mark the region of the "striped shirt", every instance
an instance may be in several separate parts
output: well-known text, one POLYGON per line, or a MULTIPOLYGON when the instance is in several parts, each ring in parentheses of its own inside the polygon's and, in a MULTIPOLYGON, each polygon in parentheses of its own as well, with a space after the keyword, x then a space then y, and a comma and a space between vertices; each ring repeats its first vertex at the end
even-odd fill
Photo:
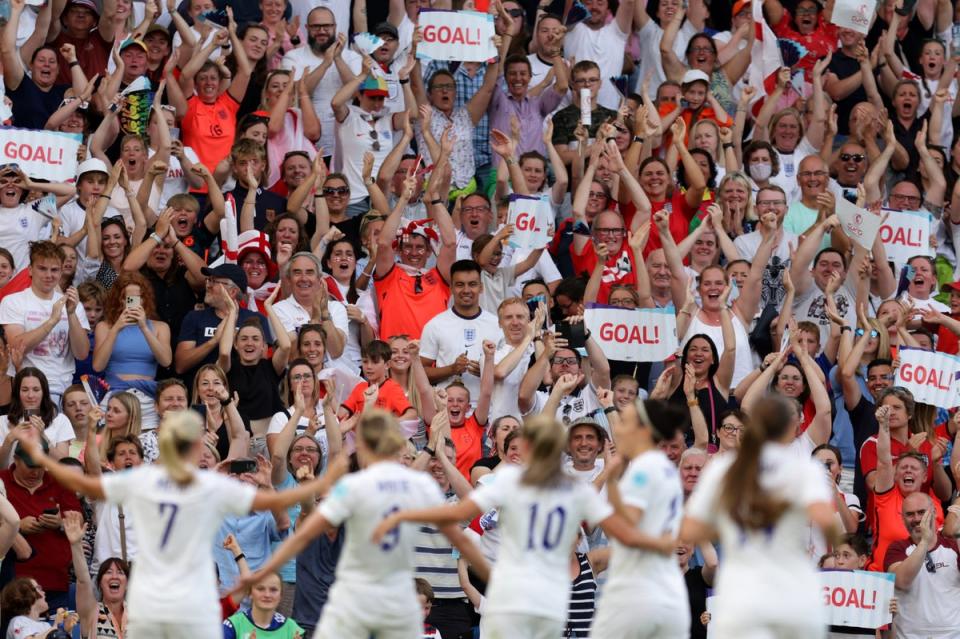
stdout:
MULTIPOLYGON (((460 585, 457 566, 458 553, 447 538, 438 528, 428 525, 421 525, 418 530, 415 548, 415 576, 425 578, 430 584, 437 599, 462 599, 466 596, 460 585)), ((451 493, 446 496, 446 503, 458 503, 458 497, 451 493)))
POLYGON ((580 569, 578 576, 572 582, 571 594, 565 631, 563 637, 589 637, 589 631, 595 611, 597 584, 591 567, 586 554, 582 553, 575 553, 580 569))

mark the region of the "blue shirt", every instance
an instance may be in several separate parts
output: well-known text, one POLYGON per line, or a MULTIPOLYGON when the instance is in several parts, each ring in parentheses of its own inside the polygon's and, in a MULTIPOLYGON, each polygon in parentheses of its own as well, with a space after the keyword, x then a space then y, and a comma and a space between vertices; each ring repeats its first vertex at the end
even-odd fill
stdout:
POLYGON ((259 511, 243 517, 228 516, 220 526, 214 546, 214 556, 222 589, 229 590, 239 577, 239 569, 231 551, 223 548, 223 542, 228 534, 233 534, 244 553, 251 571, 255 571, 266 562, 271 555, 274 543, 286 537, 286 531, 282 532, 278 531, 275 519, 270 511, 259 511))

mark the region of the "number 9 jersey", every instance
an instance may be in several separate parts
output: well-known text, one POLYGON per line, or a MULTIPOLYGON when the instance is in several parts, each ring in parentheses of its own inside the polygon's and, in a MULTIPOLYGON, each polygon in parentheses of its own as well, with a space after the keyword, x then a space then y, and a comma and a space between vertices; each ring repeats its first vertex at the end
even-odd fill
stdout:
POLYGON ((594 527, 612 514, 612 508, 590 484, 569 478, 546 488, 522 483, 523 466, 502 466, 491 475, 489 480, 467 496, 484 512, 499 507, 499 524, 502 540, 497 559, 492 571, 484 612, 491 615, 504 614, 534 615, 563 622, 566 618, 571 586, 569 570, 570 558, 581 522, 586 521, 589 526, 594 527))
POLYGON ((102 480, 106 501, 122 506, 135 531, 138 547, 128 593, 129 614, 131 621, 205 623, 219 625, 220 609, 213 556, 215 536, 224 518, 229 515, 241 516, 250 513, 256 490, 252 487, 211 471, 195 470, 193 481, 185 487, 178 486, 161 466, 142 466, 134 469, 103 475, 102 480))

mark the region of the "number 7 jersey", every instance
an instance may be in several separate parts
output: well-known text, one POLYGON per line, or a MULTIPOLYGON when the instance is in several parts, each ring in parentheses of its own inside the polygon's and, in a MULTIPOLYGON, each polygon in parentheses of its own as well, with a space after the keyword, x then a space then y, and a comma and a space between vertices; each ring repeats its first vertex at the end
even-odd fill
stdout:
POLYGON ((499 525, 502 541, 488 588, 485 609, 488 613, 516 613, 565 620, 571 587, 569 569, 570 559, 581 521, 593 527, 611 515, 612 509, 590 484, 566 477, 553 486, 541 487, 522 483, 523 467, 502 465, 491 476, 492 480, 485 483, 467 497, 485 511, 499 507, 499 525))
POLYGON ((164 622, 176 619, 183 622, 205 622, 220 615, 219 598, 212 551, 215 537, 224 518, 229 515, 247 515, 250 511, 256 491, 253 487, 213 472, 200 470, 194 472, 194 481, 184 488, 176 485, 161 466, 142 466, 134 469, 103 475, 102 483, 107 502, 122 506, 136 533, 138 547, 129 587, 128 600, 131 619, 164 622))

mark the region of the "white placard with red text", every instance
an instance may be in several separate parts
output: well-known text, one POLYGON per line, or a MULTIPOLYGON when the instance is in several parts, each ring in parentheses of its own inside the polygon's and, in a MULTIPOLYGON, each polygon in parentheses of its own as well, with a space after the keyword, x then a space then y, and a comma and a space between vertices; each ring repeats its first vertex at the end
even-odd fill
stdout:
POLYGON ((880 228, 881 217, 871 213, 842 198, 838 198, 836 202, 836 212, 841 223, 841 228, 846 235, 866 250, 871 250, 876 236, 880 228))
POLYGON ((598 305, 586 309, 584 316, 585 325, 608 359, 634 362, 663 361, 674 354, 679 346, 676 329, 676 315, 672 309, 653 309, 649 308, 632 310, 598 305))
POLYGON ((17 164, 30 178, 39 178, 57 182, 72 180, 76 177, 77 159, 77 150, 82 141, 82 136, 78 134, 13 128, 0 128, 0 164, 17 164))
POLYGON ((919 255, 934 256, 934 251, 930 245, 930 236, 932 224, 932 217, 927 211, 902 211, 890 209, 883 209, 882 214, 888 217, 881 226, 879 233, 889 260, 899 266, 907 263, 910 258, 919 255))
POLYGON ((831 17, 830 22, 843 28, 848 28, 864 35, 868 33, 876 8, 876 0, 836 0, 831 17))
POLYGON ((497 51, 492 40, 495 33, 492 14, 472 11, 421 10, 419 14, 419 27, 421 31, 422 39, 417 47, 417 57, 423 59, 483 62, 497 57, 497 51))
POLYGON ((545 247, 549 242, 548 230, 552 221, 549 207, 544 207, 540 197, 511 194, 509 205, 507 223, 514 225, 514 230, 509 239, 510 246, 519 249, 526 249, 530 250, 545 247))
POLYGON ((830 625, 865 628, 878 628, 891 622, 892 616, 889 610, 889 601, 894 595, 894 573, 888 573, 861 571, 843 571, 834 570, 819 572, 823 591, 824 603, 828 612, 828 621, 830 625))
POLYGON ((960 405, 960 382, 956 379, 960 371, 960 357, 938 352, 932 352, 920 349, 901 346, 898 352, 900 363, 895 375, 894 384, 910 390, 917 402, 944 408, 952 408, 960 405))

